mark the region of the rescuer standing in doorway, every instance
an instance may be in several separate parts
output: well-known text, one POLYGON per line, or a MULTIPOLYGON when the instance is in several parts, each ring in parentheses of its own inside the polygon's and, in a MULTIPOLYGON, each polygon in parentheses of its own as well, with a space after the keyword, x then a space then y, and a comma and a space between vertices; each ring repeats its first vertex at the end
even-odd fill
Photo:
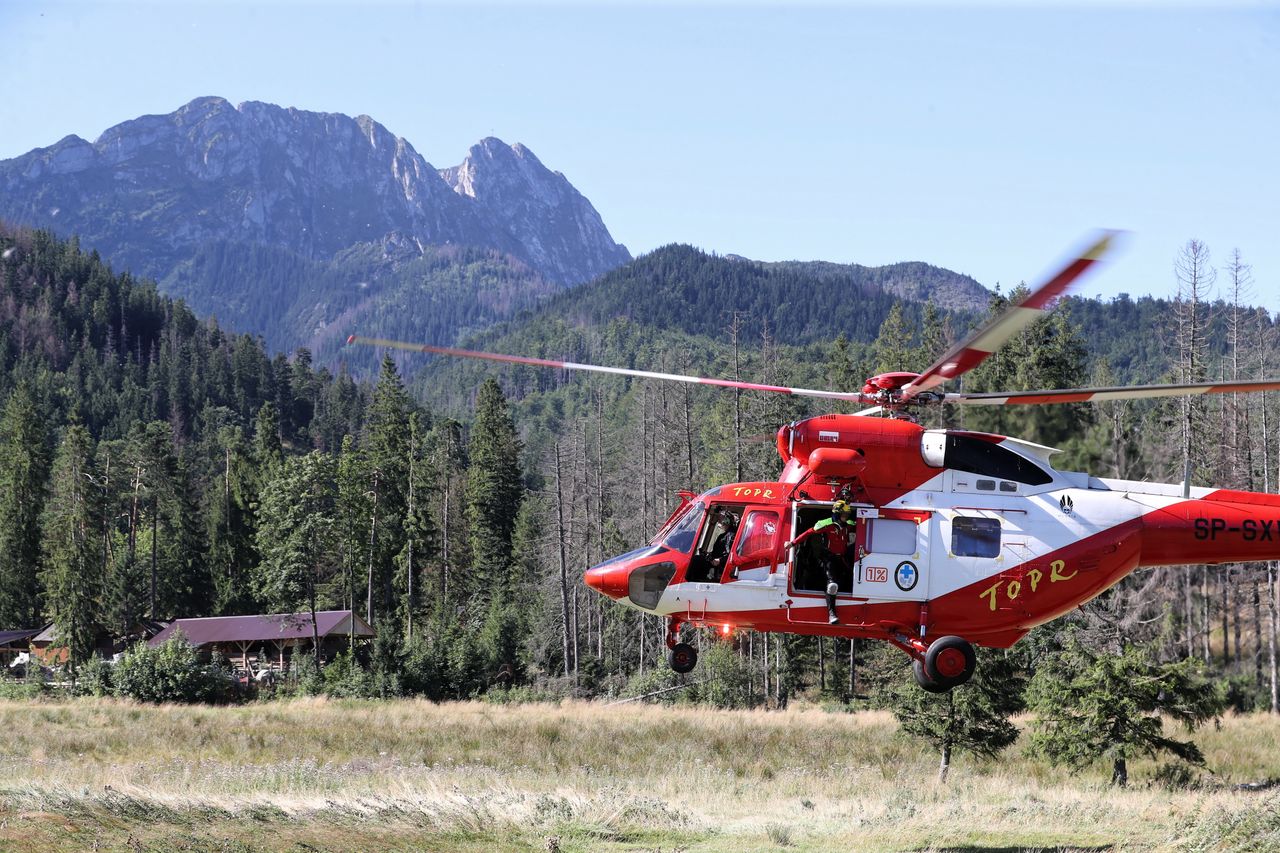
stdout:
POLYGON ((832 507, 832 517, 821 521, 784 546, 789 549, 802 543, 811 536, 817 535, 822 546, 819 558, 827 579, 826 598, 829 614, 829 624, 837 624, 836 597, 839 587, 836 579, 838 570, 847 570, 848 554, 851 547, 850 539, 852 531, 849 521, 853 510, 845 500, 837 500, 832 507))

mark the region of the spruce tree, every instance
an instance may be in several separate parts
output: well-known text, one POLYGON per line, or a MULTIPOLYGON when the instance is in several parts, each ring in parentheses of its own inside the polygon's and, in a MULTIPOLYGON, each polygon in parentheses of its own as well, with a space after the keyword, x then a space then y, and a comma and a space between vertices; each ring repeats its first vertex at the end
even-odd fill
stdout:
POLYGON ((901 302, 895 302, 880 329, 879 334, 872 345, 872 370, 874 374, 907 370, 914 353, 915 332, 908 327, 904 317, 901 302))
POLYGON ((274 469, 281 461, 283 452, 280 434, 280 422, 278 410, 272 401, 262 404, 257 413, 254 432, 254 455, 256 464, 266 477, 270 477, 274 469))
POLYGON ((242 429, 237 426, 223 426, 216 438, 217 466, 213 480, 206 489, 204 514, 208 546, 208 564, 214 591, 213 612, 224 615, 253 612, 256 608, 249 573, 258 560, 255 538, 256 506, 258 499, 258 482, 242 429))
POLYGON ((1196 744, 1166 736, 1163 717, 1171 718, 1188 732, 1222 712, 1225 703, 1217 686, 1205 678, 1202 664, 1194 658, 1175 663, 1157 663, 1145 649, 1130 645, 1118 654, 1088 649, 1073 638, 1062 652, 1040 665, 1030 685, 1028 703, 1037 716, 1033 724, 1032 749, 1054 764, 1081 769, 1103 759, 1112 762, 1112 785, 1125 786, 1128 780, 1128 758, 1144 755, 1153 757, 1165 751, 1190 764, 1203 764, 1203 756, 1196 744))
POLYGON ((43 420, 26 385, 21 383, 10 395, 0 419, 0 626, 35 627, 39 619, 40 514, 44 503, 49 467, 48 439, 43 420))
MULTIPOLYGON (((365 603, 364 586, 365 569, 369 558, 369 524, 372 493, 368 489, 367 461, 364 454, 356 445, 354 438, 350 434, 343 436, 337 460, 337 503, 335 512, 338 523, 336 542, 341 570, 341 582, 342 596, 345 606, 359 612, 365 603)), ((372 614, 366 613, 367 620, 372 614)))
POLYGON ((69 666, 73 671, 92 656, 97 635, 101 628, 103 583, 101 491, 95 480, 91 462, 92 446, 88 432, 82 425, 74 424, 67 429, 54 460, 50 492, 42 521, 44 556, 41 575, 47 592, 47 614, 53 623, 56 644, 67 649, 69 666))
POLYGON ((1020 731, 1010 718, 1024 709, 1027 680, 1012 657, 1001 651, 979 649, 977 671, 968 683, 941 694, 930 693, 919 688, 910 669, 897 668, 883 693, 904 732, 927 741, 940 752, 939 782, 946 782, 953 753, 963 751, 991 759, 1016 741, 1020 731))
POLYGON ((313 638, 318 641, 314 616, 320 605, 321 588, 337 573, 334 465, 331 456, 314 451, 306 456, 288 458, 263 490, 260 509, 257 543, 262 560, 258 570, 258 593, 271 609, 280 612, 311 611, 313 638))
POLYGON ((491 378, 485 380, 479 391, 468 450, 469 462, 466 489, 467 516, 472 559, 472 581, 486 600, 508 584, 512 559, 512 537, 523 491, 519 461, 521 445, 503 395, 496 381, 491 378))
POLYGON ((417 616, 422 610, 421 602, 427 599, 421 586, 425 568, 434 558, 436 537, 431 511, 430 495, 434 485, 432 475, 433 468, 423 452, 424 437, 419 414, 414 412, 410 417, 407 483, 408 487, 403 524, 403 545, 396 557, 396 573, 395 584, 398 592, 399 618, 404 627, 405 641, 410 641, 416 628, 417 616))
POLYGON ((395 557, 404 546, 404 527, 409 487, 410 424, 409 417, 412 404, 405 390, 394 361, 387 355, 383 361, 380 375, 369 410, 364 447, 372 501, 367 526, 369 533, 369 559, 367 575, 367 603, 370 614, 378 613, 385 617, 383 628, 394 633, 397 629, 398 614, 394 602, 395 557))

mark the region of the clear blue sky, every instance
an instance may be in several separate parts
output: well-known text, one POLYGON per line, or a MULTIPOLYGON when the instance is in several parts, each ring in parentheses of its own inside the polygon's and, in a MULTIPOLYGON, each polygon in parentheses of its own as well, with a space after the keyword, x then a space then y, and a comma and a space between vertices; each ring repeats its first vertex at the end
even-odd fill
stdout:
POLYGON ((1280 7, 1263 3, 1205 10, 1155 5, 1029 9, 1021 5, 790 6, 468 5, 269 2, 57 3, 23 0, 0 5, 4 47, 0 54, 0 158, 13 156, 73 133, 92 139, 110 125, 141 114, 168 112, 200 94, 373 116, 439 167, 453 165, 485 134, 524 143, 590 197, 614 235, 636 254, 673 240, 765 260, 797 258, 882 263, 916 258, 967 272, 988 286, 1036 277, 1091 227, 1122 227, 1134 232, 1120 261, 1085 287, 1086 293, 1170 293, 1174 253, 1192 235, 1208 242, 1218 263, 1237 245, 1254 267, 1256 299, 1276 311, 1280 302, 1280 7))

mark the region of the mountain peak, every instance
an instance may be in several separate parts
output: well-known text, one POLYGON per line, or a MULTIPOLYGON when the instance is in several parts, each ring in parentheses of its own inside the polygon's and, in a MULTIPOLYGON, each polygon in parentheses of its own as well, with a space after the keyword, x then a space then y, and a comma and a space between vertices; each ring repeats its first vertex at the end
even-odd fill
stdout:
POLYGON ((504 229, 514 234, 527 249, 532 265, 554 280, 579 282, 589 279, 630 260, 630 255, 624 246, 613 241, 595 208, 561 173, 548 170, 532 151, 520 143, 510 145, 491 135, 473 145, 463 163, 440 171, 442 178, 459 195, 474 201, 495 213, 504 229))
POLYGON ((0 163, 0 218, 75 234, 114 262, 161 279, 199 247, 219 240, 279 247, 321 261, 353 245, 374 242, 393 232, 408 235, 416 245, 460 245, 499 250, 528 264, 552 281, 567 284, 589 279, 630 259, 626 249, 613 241, 595 209, 558 173, 548 171, 528 149, 489 136, 473 146, 461 166, 441 171, 430 164, 410 144, 367 115, 312 112, 258 101, 233 104, 219 96, 202 96, 165 115, 146 115, 109 127, 92 144, 76 136, 0 163))

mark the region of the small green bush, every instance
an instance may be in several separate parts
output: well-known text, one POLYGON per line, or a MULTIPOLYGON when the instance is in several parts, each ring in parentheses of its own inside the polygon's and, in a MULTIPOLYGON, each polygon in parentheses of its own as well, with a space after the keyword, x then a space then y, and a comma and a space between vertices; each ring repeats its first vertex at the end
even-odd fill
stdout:
POLYGON ((113 695, 113 668, 111 663, 95 655, 79 669, 72 691, 73 695, 80 696, 102 697, 113 695))
POLYGON ((350 650, 339 653, 323 670, 323 693, 334 698, 374 698, 377 693, 376 686, 370 675, 355 659, 350 650))
POLYGON ((151 703, 173 702, 182 703, 210 702, 221 698, 228 680, 219 668, 201 662, 196 649, 179 632, 158 647, 151 647, 141 642, 125 653, 112 672, 115 695, 151 703))
POLYGON ((41 680, 15 680, 7 678, 0 678, 0 699, 23 700, 41 698, 48 694, 49 690, 41 680))

